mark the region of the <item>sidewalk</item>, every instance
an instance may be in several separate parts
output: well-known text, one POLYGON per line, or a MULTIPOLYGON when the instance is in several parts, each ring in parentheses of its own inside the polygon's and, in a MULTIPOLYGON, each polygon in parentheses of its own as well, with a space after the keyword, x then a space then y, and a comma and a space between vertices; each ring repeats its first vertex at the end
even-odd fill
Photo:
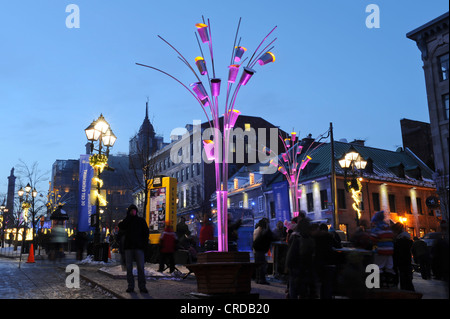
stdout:
MULTIPOLYGON (((175 267, 179 270, 179 274, 176 270, 174 275, 170 274, 167 269, 163 274, 158 272, 159 265, 155 264, 145 263, 145 269, 147 284, 148 294, 140 294, 137 285, 137 278, 136 283, 135 293, 128 293, 125 291, 127 287, 126 273, 118 262, 113 259, 108 263, 96 262, 83 263, 79 263, 81 277, 90 282, 101 287, 116 297, 122 299, 199 299, 197 293, 197 283, 194 274, 189 274, 189 270, 180 264, 175 267), (188 275, 184 280, 185 275, 188 275)), ((259 299, 285 299, 285 294, 286 284, 278 282, 273 282, 269 285, 262 285, 252 282, 252 294, 259 294, 259 299)))

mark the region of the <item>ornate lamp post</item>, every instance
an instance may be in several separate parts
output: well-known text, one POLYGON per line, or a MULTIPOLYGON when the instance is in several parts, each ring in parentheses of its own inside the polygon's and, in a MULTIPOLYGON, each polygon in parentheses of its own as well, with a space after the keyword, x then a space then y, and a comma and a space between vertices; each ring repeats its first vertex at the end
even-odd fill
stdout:
MULTIPOLYGON (((20 200, 25 215, 26 214, 27 214, 29 209, 31 208, 32 218, 32 236, 33 250, 35 246, 35 212, 35 197, 36 199, 38 193, 37 190, 28 183, 23 190, 22 187, 18 192, 19 198, 20 196, 20 200), (24 200, 23 198, 24 194, 25 196, 24 200)), ((22 235, 25 236, 25 234, 22 235)))
POLYGON ((356 212, 356 221, 358 227, 361 216, 362 187, 359 177, 357 178, 358 175, 362 176, 362 170, 364 170, 366 166, 367 162, 355 149, 352 145, 349 150, 339 161, 340 166, 344 169, 344 179, 345 187, 346 191, 351 193, 354 201, 355 202, 351 205, 356 212), (349 172, 350 173, 351 180, 346 179, 349 172))
POLYGON ((247 65, 242 67, 247 58, 243 59, 243 55, 248 50, 239 44, 236 45, 241 19, 239 21, 228 67, 228 74, 225 106, 224 111, 219 113, 219 99, 221 84, 221 79, 216 77, 212 42, 211 25, 209 19, 195 25, 198 33, 195 34, 201 55, 196 58, 194 62, 201 76, 206 77, 204 85, 198 74, 184 56, 162 37, 157 36, 178 53, 180 59, 193 73, 196 79, 189 87, 173 76, 157 68, 139 63, 135 64, 156 70, 174 79, 186 89, 198 102, 206 116, 213 132, 213 140, 207 140, 203 141, 206 154, 209 159, 214 161, 215 167, 217 204, 218 248, 219 252, 228 251, 227 217, 228 179, 228 162, 230 133, 234 126, 240 113, 235 107, 236 97, 241 87, 247 85, 250 79, 257 72, 253 69, 256 63, 262 66, 275 61, 275 56, 271 51, 276 38, 260 51, 258 51, 266 40, 276 27, 273 28, 261 42, 248 61, 247 65), (206 47, 209 52, 209 59, 205 58, 201 45, 200 40, 206 47), (219 123, 219 117, 223 113, 223 127, 219 123), (242 69, 241 76, 237 81, 237 76, 242 69), (232 94, 232 86, 236 86, 232 94), (208 87, 210 92, 206 92, 208 87))
POLYGON ((95 194, 96 198, 95 228, 94 235, 94 260, 99 261, 100 257, 100 206, 106 206, 107 203, 105 198, 99 193, 103 183, 100 177, 103 170, 107 165, 109 150, 114 144, 117 138, 112 131, 109 124, 101 114, 99 118, 91 123, 85 130, 86 137, 91 144, 91 155, 89 161, 94 170, 94 177, 92 181, 96 186, 96 190, 95 194), (94 150, 98 152, 97 154, 92 154, 94 150), (97 148, 95 148, 95 144, 97 144, 97 148))

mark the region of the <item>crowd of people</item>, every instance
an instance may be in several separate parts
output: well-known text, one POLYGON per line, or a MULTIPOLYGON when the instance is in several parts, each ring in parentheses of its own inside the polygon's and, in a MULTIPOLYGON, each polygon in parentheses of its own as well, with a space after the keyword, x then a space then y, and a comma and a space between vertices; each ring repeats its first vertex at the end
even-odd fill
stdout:
POLYGON ((369 263, 377 265, 379 270, 381 288, 399 288, 406 291, 415 291, 413 280, 413 270, 420 271, 422 278, 428 280, 433 272, 435 279, 448 280, 449 262, 447 228, 445 221, 441 223, 442 238, 437 240, 432 246, 428 246, 423 240, 416 237, 412 238, 401 223, 391 224, 385 212, 380 211, 373 216, 370 227, 368 221, 361 221, 357 231, 350 237, 350 244, 354 249, 347 250, 348 255, 344 255, 340 238, 333 229, 329 229, 327 225, 314 223, 306 217, 303 211, 290 222, 278 223, 276 228, 272 233, 268 225, 268 220, 264 218, 256 225, 253 248, 255 253, 255 261, 258 265, 256 273, 256 283, 268 284, 265 278, 266 272, 266 266, 265 255, 271 247, 270 243, 274 241, 286 241, 288 246, 285 263, 287 276, 287 298, 294 299, 330 299, 341 288, 340 292, 350 297, 360 298, 366 291, 365 274, 365 268, 369 263))
MULTIPOLYGON (((448 280, 449 261, 448 250, 448 237, 438 240, 430 248, 423 240, 416 237, 412 238, 401 223, 391 224, 383 211, 377 212, 369 222, 361 220, 357 230, 350 238, 353 254, 345 255, 343 260, 341 237, 325 224, 313 223, 303 211, 289 222, 278 221, 273 231, 270 226, 270 222, 266 217, 259 220, 253 232, 252 245, 256 267, 254 277, 257 284, 269 284, 266 278, 268 265, 266 257, 273 248, 273 242, 281 242, 288 246, 283 263, 285 267, 284 272, 287 276, 287 298, 294 299, 332 299, 339 287, 345 287, 343 292, 351 297, 357 296, 365 289, 364 283, 365 270, 362 266, 371 263, 378 265, 382 288, 398 287, 403 290, 414 291, 413 271, 420 271, 422 278, 428 280, 433 276, 437 279, 448 280), (370 258, 362 259, 363 255, 370 258)), ((176 270, 174 255, 177 250, 182 250, 188 253, 190 263, 195 263, 199 252, 217 249, 214 245, 214 226, 210 218, 205 214, 198 234, 192 234, 183 216, 176 226, 176 232, 169 224, 161 234, 159 245, 159 271, 163 272, 167 267, 172 274, 176 270)), ((137 206, 131 205, 128 209, 126 217, 118 226, 119 231, 114 240, 120 248, 123 266, 127 271, 128 292, 134 291, 133 262, 136 262, 139 288, 141 292, 146 292, 144 271, 145 253, 148 243, 149 231, 145 219, 138 216, 137 206)), ((229 215, 228 234, 230 242, 237 241, 238 230, 243 222, 238 219, 235 223, 229 215)), ((441 223, 443 235, 447 233, 446 223, 441 223)), ((84 244, 87 239, 80 234, 79 242, 84 244)))

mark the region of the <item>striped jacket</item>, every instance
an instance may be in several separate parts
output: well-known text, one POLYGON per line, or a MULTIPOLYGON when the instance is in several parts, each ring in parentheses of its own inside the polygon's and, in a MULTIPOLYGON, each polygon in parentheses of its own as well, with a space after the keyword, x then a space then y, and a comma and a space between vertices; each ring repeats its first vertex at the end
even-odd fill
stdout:
POLYGON ((394 248, 393 237, 393 233, 385 222, 379 222, 376 226, 372 231, 371 236, 374 246, 375 252, 379 255, 393 255, 394 248))

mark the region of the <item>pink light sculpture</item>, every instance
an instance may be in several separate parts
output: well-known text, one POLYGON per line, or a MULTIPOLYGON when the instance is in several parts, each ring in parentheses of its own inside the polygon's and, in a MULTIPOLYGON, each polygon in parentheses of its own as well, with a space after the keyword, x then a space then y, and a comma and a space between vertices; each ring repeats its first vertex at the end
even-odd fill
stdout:
POLYGON ((298 216, 299 212, 299 200, 301 197, 302 191, 299 187, 299 179, 302 171, 312 158, 308 155, 303 155, 303 159, 300 161, 303 146, 299 144, 296 132, 292 132, 290 137, 283 139, 280 135, 280 138, 283 142, 285 152, 281 154, 281 157, 276 164, 275 160, 271 164, 278 167, 278 171, 286 177, 290 191, 290 196, 292 207, 292 217, 298 216))
POLYGON ((276 61, 273 53, 267 51, 274 47, 268 48, 274 43, 276 38, 260 51, 259 50, 263 44, 276 28, 276 26, 269 32, 256 49, 247 64, 242 69, 242 75, 232 94, 232 88, 235 83, 242 64, 247 60, 242 58, 247 49, 239 45, 236 45, 241 19, 239 21, 232 50, 232 54, 228 68, 228 74, 225 107, 224 113, 219 113, 219 100, 221 80, 216 78, 210 21, 203 19, 203 23, 196 23, 197 30, 195 34, 201 55, 194 60, 201 76, 206 76, 205 82, 209 85, 204 85, 195 70, 179 51, 163 38, 157 36, 167 44, 177 53, 179 58, 194 74, 196 81, 190 85, 191 89, 171 74, 154 67, 138 63, 137 64, 160 72, 172 78, 180 84, 199 102, 213 132, 213 140, 204 140, 203 145, 208 159, 214 160, 216 183, 218 239, 218 251, 228 251, 228 236, 227 232, 228 210, 227 204, 228 194, 228 165, 230 133, 234 126, 240 113, 235 107, 236 98, 241 86, 245 86, 256 72, 253 68, 258 61, 261 66, 276 61), (209 53, 209 61, 206 61, 198 36, 203 44, 207 46, 209 53), (223 128, 219 124, 219 114, 223 114, 223 128), (207 91, 206 87, 210 88, 210 95, 207 91), (222 136, 218 135, 222 132, 222 136))

